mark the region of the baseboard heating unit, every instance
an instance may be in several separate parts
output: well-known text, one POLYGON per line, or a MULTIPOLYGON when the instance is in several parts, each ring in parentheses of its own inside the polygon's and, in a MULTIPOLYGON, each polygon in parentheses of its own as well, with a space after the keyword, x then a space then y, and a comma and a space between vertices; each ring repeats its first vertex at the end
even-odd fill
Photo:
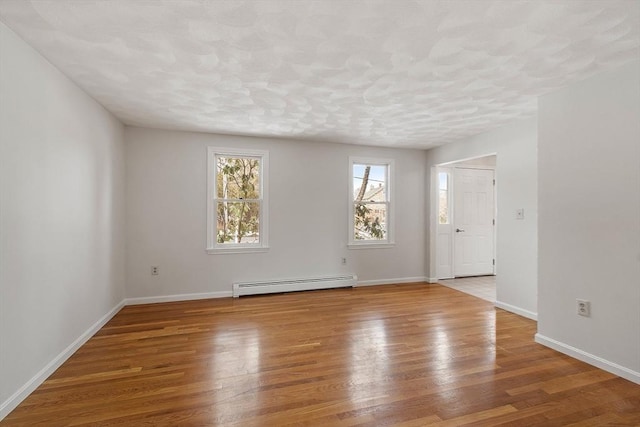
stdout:
POLYGON ((335 288, 352 287, 357 284, 357 275, 346 275, 344 276, 332 276, 296 279, 288 279, 268 281, 263 281, 236 283, 233 284, 233 297, 237 297, 245 295, 252 295, 274 293, 335 288))

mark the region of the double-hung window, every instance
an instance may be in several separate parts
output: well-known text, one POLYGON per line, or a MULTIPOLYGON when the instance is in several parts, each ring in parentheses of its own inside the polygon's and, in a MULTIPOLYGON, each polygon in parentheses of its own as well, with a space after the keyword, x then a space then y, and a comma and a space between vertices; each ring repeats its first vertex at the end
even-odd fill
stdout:
POLYGON ((212 253, 230 253, 264 251, 268 248, 267 236, 268 212, 267 184, 268 168, 268 152, 262 151, 208 147, 208 203, 207 252, 212 253))
POLYGON ((361 248, 388 247, 394 244, 392 223, 394 211, 392 200, 392 180, 393 160, 383 159, 359 158, 351 157, 349 162, 350 166, 349 191, 349 248, 361 248))

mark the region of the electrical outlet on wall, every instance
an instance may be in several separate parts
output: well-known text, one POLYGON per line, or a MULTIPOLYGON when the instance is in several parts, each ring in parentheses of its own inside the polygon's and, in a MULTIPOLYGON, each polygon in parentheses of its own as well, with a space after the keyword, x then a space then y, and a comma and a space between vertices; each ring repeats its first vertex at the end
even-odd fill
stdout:
POLYGON ((588 317, 590 317, 590 301, 581 299, 577 299, 576 301, 577 305, 577 314, 581 316, 588 317))
POLYGON ((524 218, 524 209, 522 208, 516 210, 516 219, 519 220, 523 220, 524 218))
POLYGON ((151 275, 159 275, 159 266, 151 266, 151 275))
POLYGON ((347 260, 344 256, 342 259, 341 257, 341 263, 342 265, 346 265, 347 264, 347 260))

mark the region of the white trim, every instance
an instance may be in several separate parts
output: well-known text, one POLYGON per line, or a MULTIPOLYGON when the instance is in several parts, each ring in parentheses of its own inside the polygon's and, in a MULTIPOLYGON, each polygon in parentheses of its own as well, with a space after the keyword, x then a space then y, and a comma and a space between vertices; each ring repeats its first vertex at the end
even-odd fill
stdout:
POLYGON ((29 380, 5 401, 0 404, 0 421, 4 418, 35 390, 57 369, 65 362, 83 345, 124 307, 125 301, 123 300, 97 321, 66 348, 45 366, 33 377, 29 380))
MULTIPOLYGON (((427 178, 427 185, 429 205, 428 206, 428 231, 427 246, 429 251, 428 264, 428 270, 430 274, 437 275, 437 239, 438 211, 438 183, 437 168, 442 167, 451 167, 456 163, 475 159, 495 155, 497 163, 495 169, 494 178, 497 179, 498 173, 499 154, 496 150, 492 152, 486 153, 460 159, 456 159, 431 165, 427 178)), ((497 205, 498 201, 497 184, 494 190, 494 201, 496 208, 494 217, 497 221, 497 205)), ((494 250, 497 251, 497 238, 494 242, 494 250)), ((497 229, 497 222, 494 228, 494 236, 497 229)), ((494 275, 497 271, 496 266, 494 266, 494 275)), ((496 259, 496 264, 498 263, 497 257, 493 257, 496 259)))
POLYGON ((411 277, 397 278, 374 280, 359 280, 355 286, 355 287, 359 287, 381 285, 400 284, 405 283, 426 282, 427 278, 424 276, 419 276, 415 277, 411 277))
POLYGON ((348 249, 375 248, 388 248, 395 244, 395 196, 394 192, 395 178, 395 161, 391 159, 348 156, 349 163, 348 202, 348 228, 348 249), (387 206, 386 230, 387 234, 385 240, 364 240, 362 241, 354 239, 354 209, 353 166, 355 164, 386 166, 386 201, 384 202, 387 206))
POLYGON ((564 343, 558 341, 540 334, 536 332, 535 337, 535 341, 540 344, 594 366, 638 384, 640 384, 640 373, 615 363, 589 353, 564 343))
MULTIPOLYGON (((497 158, 498 153, 496 150, 495 152, 491 152, 486 154, 482 154, 470 157, 463 158, 445 162, 438 164, 434 166, 451 166, 457 163, 465 162, 485 157, 496 156, 497 158)), ((497 159, 496 161, 496 166, 497 164, 497 159)))
POLYGON ((269 246, 261 246, 249 247, 251 246, 244 247, 236 246, 232 246, 228 248, 212 248, 206 249, 206 254, 228 254, 251 253, 264 253, 269 251, 269 246))
POLYGON ((269 177, 269 152, 264 150, 230 148, 207 146, 207 221, 206 252, 209 254, 266 252, 269 247, 268 243, 269 215, 269 187, 268 183, 269 177), (228 156, 260 158, 260 193, 261 199, 259 199, 260 207, 259 232, 260 240, 259 244, 236 245, 232 244, 218 244, 215 238, 216 227, 215 214, 216 210, 215 203, 217 199, 216 188, 216 159, 217 155, 228 156))
POLYGON ((348 250, 349 249, 356 249, 358 250, 363 249, 388 249, 393 248, 395 247, 395 243, 352 243, 347 245, 348 250))
POLYGON ((435 242, 436 247, 435 257, 436 261, 434 274, 440 279, 446 278, 449 276, 453 277, 454 263, 454 247, 453 224, 453 217, 454 209, 453 204, 454 168, 437 166, 435 171, 436 181, 436 210, 435 231, 436 235, 435 242), (440 224, 439 220, 440 204, 440 174, 443 173, 447 175, 447 209, 448 223, 444 224, 440 224), (448 255, 439 245, 441 235, 446 237, 448 244, 448 255), (444 265, 442 261, 445 256, 448 258, 449 262, 444 265))
POLYGON ((438 283, 438 278, 433 277, 431 278, 426 278, 427 283, 434 284, 438 283))
POLYGON ((125 306, 157 303, 196 300, 232 297, 232 291, 218 291, 216 292, 199 293, 179 294, 161 296, 141 297, 127 298, 125 301, 125 306))
POLYGON ((505 310, 518 315, 537 321, 537 313, 532 312, 525 309, 502 302, 498 301, 495 301, 494 306, 501 309, 505 310))
POLYGON ((466 169, 485 170, 491 170, 495 171, 496 167, 495 166, 477 165, 472 165, 454 166, 456 165, 452 166, 457 169, 466 169))

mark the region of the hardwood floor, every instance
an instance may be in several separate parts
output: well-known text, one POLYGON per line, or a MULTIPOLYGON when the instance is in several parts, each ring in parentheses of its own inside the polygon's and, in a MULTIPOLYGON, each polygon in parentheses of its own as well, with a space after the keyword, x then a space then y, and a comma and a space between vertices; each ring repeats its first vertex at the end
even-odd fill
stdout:
POLYGON ((206 300, 125 307, 0 424, 5 425, 45 425, 200 426, 211 425, 238 426, 427 426, 491 426, 640 425, 640 386, 536 344, 533 340, 535 322, 492 307, 492 303, 437 285, 405 284, 228 299, 206 300))

